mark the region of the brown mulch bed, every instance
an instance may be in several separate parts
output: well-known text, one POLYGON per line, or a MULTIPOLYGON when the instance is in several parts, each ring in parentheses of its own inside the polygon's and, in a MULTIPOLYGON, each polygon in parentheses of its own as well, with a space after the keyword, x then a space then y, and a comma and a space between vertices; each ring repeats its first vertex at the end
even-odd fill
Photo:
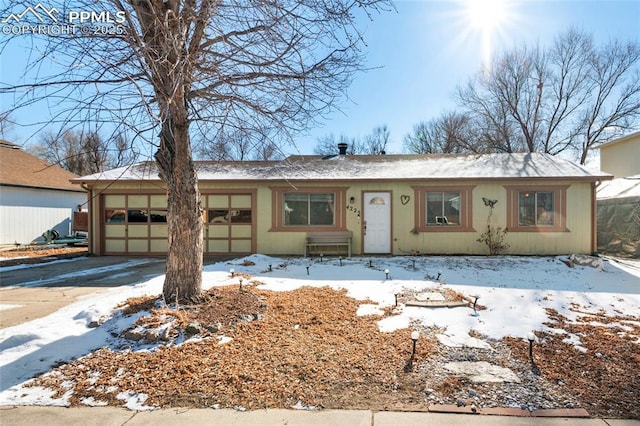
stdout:
POLYGON ((9 259, 0 260, 0 266, 4 267, 8 266, 12 266, 20 264, 29 264, 45 262, 65 258, 81 256, 88 254, 88 248, 80 246, 79 247, 67 246, 30 246, 0 251, 0 257, 9 259))
POLYGON ((200 341, 188 341, 180 345, 160 342, 152 350, 100 349, 82 358, 59 366, 30 384, 55 389, 59 398, 72 388, 71 405, 81 405, 86 398, 118 406, 124 403, 116 396, 121 392, 149 395, 145 405, 164 407, 231 407, 239 409, 288 408, 296 405, 317 408, 422 411, 427 409, 429 403, 474 404, 481 406, 535 406, 534 395, 558 408, 582 407, 596 417, 640 418, 639 398, 640 394, 638 339, 640 328, 637 318, 615 318, 591 314, 573 323, 554 311, 549 311, 550 327, 565 330, 565 334, 537 334, 534 356, 537 375, 530 364, 527 344, 522 339, 510 338, 492 342, 493 350, 455 349, 439 345, 433 336, 438 330, 422 330, 413 367, 410 373, 405 372, 411 353, 410 328, 381 334, 376 321, 394 313, 388 309, 382 316, 356 316, 360 302, 348 297, 345 291, 305 287, 289 292, 259 291, 247 276, 248 283, 241 292, 237 286, 214 288, 208 292, 202 305, 176 308, 158 307, 158 297, 130 299, 122 312, 129 315, 144 311, 152 312, 138 319, 134 325, 154 328, 173 318, 172 339, 184 336, 186 328, 193 323, 203 325, 200 341), (484 360, 510 368, 523 380, 523 384, 473 384, 458 376, 443 372, 441 360, 484 360), (565 341, 567 333, 578 335, 585 353, 565 341), (219 344, 221 335, 233 338, 229 343, 219 344))
MULTIPOLYGON (((638 318, 597 316, 581 316, 579 323, 571 322, 555 311, 548 310, 553 322, 546 325, 560 329, 579 337, 581 345, 587 352, 579 350, 572 344, 563 342, 568 336, 564 334, 537 333, 537 338, 541 341, 534 346, 534 361, 542 376, 548 380, 566 386, 580 400, 581 404, 590 414, 600 417, 616 417, 640 419, 640 357, 638 337, 640 333, 638 318)), ((522 344, 521 339, 504 338, 512 353, 523 361, 529 361, 528 347, 522 344)))
MULTIPOLYGON (((215 338, 174 346, 165 346, 151 352, 114 351, 104 347, 83 358, 61 366, 35 380, 32 385, 59 389, 58 397, 64 393, 63 382, 73 380, 73 395, 69 401, 75 406, 88 397, 115 405, 123 404, 115 396, 122 391, 148 394, 145 404, 164 407, 177 406, 206 406, 241 407, 252 409, 295 406, 299 401, 305 406, 332 408, 358 408, 401 409, 425 407, 421 384, 414 375, 402 372, 411 354, 410 330, 401 330, 391 333, 381 333, 376 322, 380 317, 355 315, 360 302, 346 296, 346 291, 337 291, 326 288, 303 288, 289 292, 265 292, 254 289, 239 294, 238 286, 216 289, 217 294, 206 309, 188 309, 181 311, 184 322, 195 321, 212 324, 248 305, 248 313, 262 308, 262 320, 247 322, 228 322, 222 329, 225 335, 234 339, 222 345, 215 338), (234 299, 237 307, 229 311, 225 302, 234 299)), ((427 357, 432 351, 433 341, 423 339, 418 346, 417 360, 427 357)))

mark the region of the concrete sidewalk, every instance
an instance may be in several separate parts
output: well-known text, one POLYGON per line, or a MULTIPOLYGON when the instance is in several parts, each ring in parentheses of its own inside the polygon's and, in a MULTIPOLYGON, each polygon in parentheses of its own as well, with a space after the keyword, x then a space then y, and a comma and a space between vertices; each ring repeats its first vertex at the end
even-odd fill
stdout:
POLYGON ((202 425, 249 426, 269 426, 273 425, 304 426, 420 426, 424 425, 439 426, 473 425, 484 426, 523 426, 527 425, 546 426, 640 426, 640 421, 634 420, 566 418, 514 417, 501 416, 403 412, 374 412, 366 410, 336 410, 306 411, 275 409, 242 412, 230 410, 196 409, 179 408, 140 412, 111 407, 66 408, 56 407, 0 407, 0 424, 18 426, 45 425, 49 426, 62 425, 68 426, 79 425, 87 426, 100 425, 111 426, 202 425))

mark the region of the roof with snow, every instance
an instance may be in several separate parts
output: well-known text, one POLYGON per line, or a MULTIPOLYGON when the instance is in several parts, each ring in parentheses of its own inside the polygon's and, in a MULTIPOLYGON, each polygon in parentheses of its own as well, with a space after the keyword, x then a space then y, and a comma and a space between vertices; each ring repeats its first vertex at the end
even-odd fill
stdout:
POLYGON ((615 179, 607 182, 603 182, 597 189, 597 200, 619 198, 625 198, 640 197, 640 175, 633 176, 615 179))
MULTIPOLYGON (((524 178, 545 179, 554 178, 588 180, 592 181, 611 179, 611 175, 601 172, 593 172, 584 167, 559 157, 541 153, 524 153, 520 154, 497 154, 465 155, 451 154, 362 156, 340 155, 327 157, 315 156, 293 156, 281 161, 205 162, 195 162, 199 181, 300 181, 304 180, 321 181, 395 180, 434 179, 446 180, 457 179, 503 179, 524 178)), ((74 179, 75 183, 106 181, 147 181, 160 180, 157 165, 153 162, 146 162, 74 179)))

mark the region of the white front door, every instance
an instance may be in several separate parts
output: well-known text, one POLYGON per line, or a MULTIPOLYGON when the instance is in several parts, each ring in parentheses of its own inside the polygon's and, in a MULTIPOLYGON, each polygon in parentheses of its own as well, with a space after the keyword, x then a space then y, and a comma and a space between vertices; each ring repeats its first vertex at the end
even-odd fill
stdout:
POLYGON ((363 210, 364 214, 363 223, 364 245, 364 253, 379 254, 387 254, 391 252, 391 194, 388 192, 365 192, 363 196, 363 210))

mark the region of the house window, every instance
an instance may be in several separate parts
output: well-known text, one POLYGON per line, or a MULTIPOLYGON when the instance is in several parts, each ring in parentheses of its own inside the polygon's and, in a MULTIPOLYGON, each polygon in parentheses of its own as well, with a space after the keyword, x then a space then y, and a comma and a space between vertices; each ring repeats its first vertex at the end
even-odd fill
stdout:
POLYGON ((426 226, 442 226, 440 225, 456 226, 460 226, 461 192, 439 192, 426 192, 426 226))
POLYGON ((472 193, 474 186, 440 186, 436 187, 414 187, 415 211, 415 225, 414 230, 420 232, 473 232, 472 221, 472 193))
POLYGON ((302 187, 295 190, 290 186, 270 187, 272 194, 272 223, 271 232, 306 232, 314 230, 346 230, 346 195, 347 187, 302 187))
POLYGON ((519 193, 518 210, 519 214, 518 223, 519 226, 554 226, 554 192, 534 192, 524 191, 519 193))
POLYGON ((507 229, 511 232, 568 232, 566 225, 566 195, 568 186, 552 185, 545 186, 505 186, 507 193, 507 229))
POLYGON ((335 224, 335 194, 331 193, 285 193, 283 199, 284 204, 283 208, 284 218, 283 222, 285 226, 331 226, 335 224))

